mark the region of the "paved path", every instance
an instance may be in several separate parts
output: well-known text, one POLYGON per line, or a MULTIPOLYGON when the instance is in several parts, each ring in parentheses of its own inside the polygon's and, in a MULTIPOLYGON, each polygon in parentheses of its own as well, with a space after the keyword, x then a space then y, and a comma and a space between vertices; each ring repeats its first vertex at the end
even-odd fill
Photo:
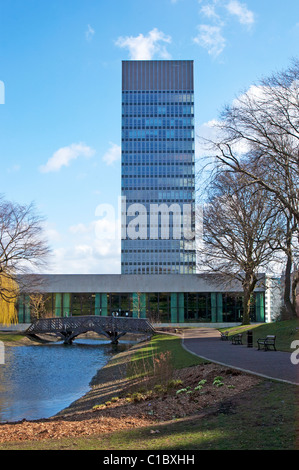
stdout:
POLYGON ((194 329, 186 330, 184 334, 183 345, 186 350, 199 356, 217 363, 269 378, 287 382, 294 384, 299 385, 299 365, 292 364, 291 359, 291 353, 276 351, 268 351, 258 350, 254 345, 250 348, 245 345, 232 345, 230 341, 221 341, 220 334, 216 329, 209 328, 194 329))

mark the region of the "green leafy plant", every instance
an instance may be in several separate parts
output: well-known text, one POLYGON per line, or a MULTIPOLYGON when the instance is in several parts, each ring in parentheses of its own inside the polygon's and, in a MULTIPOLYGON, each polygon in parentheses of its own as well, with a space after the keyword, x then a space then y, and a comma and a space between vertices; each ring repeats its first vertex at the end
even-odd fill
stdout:
POLYGON ((194 390, 197 391, 202 389, 203 387, 203 385, 199 385, 195 387, 194 390))
POLYGON ((208 381, 206 379, 202 379, 202 380, 198 382, 198 385, 203 385, 208 381))
POLYGON ((223 377, 219 376, 218 376, 214 378, 213 385, 217 387, 220 387, 224 385, 223 381, 223 377))
POLYGON ((165 387, 162 385, 160 384, 158 384, 154 386, 154 391, 160 393, 165 393, 167 391, 166 387, 165 387))
POLYGON ((101 404, 93 406, 93 408, 92 408, 94 411, 102 409, 105 409, 106 407, 106 405, 104 404, 101 404))
POLYGON ((204 384, 208 381, 205 379, 203 379, 199 381, 198 384, 194 389, 196 391, 198 391, 202 389, 204 384))
POLYGON ((177 396, 178 395, 182 393, 185 393, 189 390, 187 388, 183 388, 176 391, 177 396))
POLYGON ((183 384, 182 380, 178 379, 172 379, 168 381, 167 386, 168 389, 176 388, 176 387, 181 385, 183 384))
POLYGON ((185 387, 187 388, 183 388, 176 391, 176 393, 177 395, 183 393, 192 393, 191 387, 189 386, 185 387))

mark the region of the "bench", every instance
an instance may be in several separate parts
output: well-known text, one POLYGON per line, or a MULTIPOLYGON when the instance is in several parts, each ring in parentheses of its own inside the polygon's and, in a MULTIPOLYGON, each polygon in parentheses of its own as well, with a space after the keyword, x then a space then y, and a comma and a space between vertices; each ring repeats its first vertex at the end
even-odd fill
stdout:
POLYGON ((221 340, 226 341, 224 340, 228 340, 228 332, 220 332, 221 338, 221 340))
POLYGON ((264 351, 270 350, 271 346, 276 351, 275 343, 276 337, 275 335, 267 335, 266 338, 259 338, 257 341, 258 346, 258 350, 262 349, 266 350, 264 351))
POLYGON ((233 335, 231 339, 232 343, 232 344, 237 345, 242 345, 242 334, 235 334, 237 335, 233 335))

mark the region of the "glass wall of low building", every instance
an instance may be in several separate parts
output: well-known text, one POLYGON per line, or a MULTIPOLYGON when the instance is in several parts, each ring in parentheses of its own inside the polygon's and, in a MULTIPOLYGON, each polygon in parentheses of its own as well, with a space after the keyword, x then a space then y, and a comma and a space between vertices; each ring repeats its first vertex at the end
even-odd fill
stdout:
MULTIPOLYGON (((56 293, 44 295, 40 304, 36 306, 29 295, 20 296, 17 307, 19 323, 29 323, 40 317, 60 317, 90 315, 115 316, 123 316, 139 318, 147 318, 154 323, 198 323, 241 322, 243 314, 242 293, 168 293, 162 292, 146 293, 136 292, 134 293, 56 293)), ((264 292, 257 292, 252 296, 251 313, 251 322, 265 322, 264 292)))

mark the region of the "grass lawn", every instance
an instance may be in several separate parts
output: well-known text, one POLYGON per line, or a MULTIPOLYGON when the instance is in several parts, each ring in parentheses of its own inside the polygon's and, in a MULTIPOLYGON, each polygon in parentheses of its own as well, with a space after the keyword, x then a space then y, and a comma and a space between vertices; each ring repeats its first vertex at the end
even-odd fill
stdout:
MULTIPOLYGON (((296 442, 298 431, 298 386, 267 380, 262 380, 260 384, 238 396, 231 405, 215 413, 208 414, 204 419, 189 417, 155 425, 149 427, 106 434, 98 436, 94 435, 86 437, 5 444, 0 444, 0 450, 137 450, 161 450, 165 451, 210 450, 298 450, 298 441, 296 442)), ((203 361, 182 348, 180 338, 164 335, 156 335, 149 344, 138 350, 133 358, 129 372, 129 376, 143 375, 145 364, 153 368, 154 358, 161 353, 165 354, 171 350, 174 367, 178 369, 195 365, 203 361)), ((293 338, 298 340, 297 321, 259 325, 254 327, 255 338, 270 334, 277 334, 279 347, 287 351, 293 338)), ((236 333, 236 328, 230 328, 231 334, 236 333)), ((254 326, 249 326, 240 328, 245 330, 254 326)))
POLYGON ((20 341, 24 339, 24 335, 17 333, 1 333, 0 331, 0 341, 7 342, 11 342, 11 343, 20 341))
POLYGON ((168 353, 170 354, 173 369, 180 369, 206 362, 202 359, 187 352, 181 345, 181 338, 161 334, 153 337, 149 344, 138 350, 132 359, 127 371, 127 376, 130 378, 143 375, 154 370, 154 360, 168 353))
POLYGON ((276 335, 276 349, 281 351, 290 352, 294 350, 290 347, 293 340, 299 340, 299 323, 298 319, 285 321, 250 325, 225 328, 220 329, 220 331, 228 331, 229 337, 239 333, 243 333, 244 338, 246 338, 246 332, 250 329, 253 333, 253 345, 256 346, 256 342, 258 338, 263 338, 267 335, 276 335))

